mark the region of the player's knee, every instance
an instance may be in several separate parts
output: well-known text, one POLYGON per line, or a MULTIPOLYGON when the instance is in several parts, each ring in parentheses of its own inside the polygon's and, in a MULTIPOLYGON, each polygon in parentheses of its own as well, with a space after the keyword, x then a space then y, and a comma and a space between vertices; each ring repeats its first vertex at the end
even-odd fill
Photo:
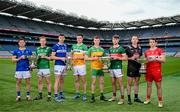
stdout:
POLYGON ((147 87, 150 88, 152 87, 152 84, 147 84, 147 87))
POLYGON ((39 80, 38 83, 40 85, 42 85, 42 80, 39 80))
POLYGON ((100 80, 100 84, 103 85, 104 84, 104 80, 100 80))
POLYGON ((96 84, 96 82, 94 80, 92 83, 92 86, 95 86, 96 84))

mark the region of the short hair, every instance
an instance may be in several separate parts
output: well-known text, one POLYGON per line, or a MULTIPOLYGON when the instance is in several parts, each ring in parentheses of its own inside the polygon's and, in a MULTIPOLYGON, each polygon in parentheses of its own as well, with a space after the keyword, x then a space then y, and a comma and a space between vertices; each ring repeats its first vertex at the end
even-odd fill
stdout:
POLYGON ((40 38, 39 36, 39 40, 44 39, 46 40, 46 37, 45 36, 41 36, 40 38))
POLYGON ((18 43, 23 40, 25 42, 26 42, 24 38, 22 37, 21 36, 18 40, 18 43))
POLYGON ((100 37, 98 36, 94 36, 93 40, 94 39, 100 39, 100 37))
POLYGON ((154 40, 156 43, 157 41, 158 40, 154 37, 153 37, 148 40, 154 40))
POLYGON ((139 36, 135 35, 131 36, 133 37, 137 37, 139 40, 139 36))
POLYGON ((113 35, 112 39, 113 38, 118 39, 121 37, 118 35, 113 35))
POLYGON ((79 36, 84 37, 82 33, 78 33, 77 36, 79 36))
POLYGON ((64 36, 64 34, 62 33, 60 33, 59 36, 64 36))

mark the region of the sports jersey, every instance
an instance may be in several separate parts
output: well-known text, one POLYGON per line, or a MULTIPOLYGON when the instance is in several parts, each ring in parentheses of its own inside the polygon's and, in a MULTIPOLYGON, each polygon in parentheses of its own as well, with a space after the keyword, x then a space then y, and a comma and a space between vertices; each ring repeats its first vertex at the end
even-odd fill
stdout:
MULTIPOLYGON (((116 57, 122 57, 122 54, 125 54, 125 51, 123 47, 120 46, 116 48, 112 47, 109 49, 109 53, 110 57, 113 57, 111 58, 116 57)), ((116 60, 112 60, 110 61, 110 65, 109 69, 122 69, 122 60, 114 59, 116 60)))
MULTIPOLYGON (((163 50, 159 48, 157 48, 153 50, 149 49, 145 51, 145 57, 149 59, 150 58, 155 57, 156 58, 157 57, 165 54, 163 50)), ((161 68, 161 63, 157 61, 151 61, 146 63, 148 64, 146 65, 147 69, 149 68, 153 69, 151 68, 161 68)))
MULTIPOLYGON (((23 59, 22 59, 18 61, 17 60, 16 67, 16 71, 29 71, 30 70, 29 66, 30 64, 29 63, 29 59, 27 58, 23 59)), ((32 55, 32 51, 26 48, 24 50, 20 50, 19 48, 17 49, 12 52, 13 56, 17 56, 15 57, 18 58, 22 56, 27 57, 32 55)))
POLYGON ((136 46, 138 47, 136 48, 131 45, 132 46, 127 46, 125 50, 126 50, 126 53, 129 59, 130 58, 133 56, 135 57, 135 55, 138 57, 140 57, 134 60, 128 60, 128 69, 135 71, 136 70, 140 68, 141 66, 141 64, 136 61, 135 60, 139 59, 142 55, 142 50, 140 46, 136 46))
MULTIPOLYGON (((88 55, 86 56, 93 57, 101 57, 105 55, 104 49, 100 47, 98 48, 97 48, 93 46, 90 48, 89 48, 86 54, 88 55)), ((99 70, 103 68, 103 62, 100 60, 92 60, 91 63, 91 68, 94 69, 99 70)))
POLYGON ((49 47, 38 47, 36 50, 37 64, 37 68, 40 69, 46 69, 50 68, 50 64, 48 59, 42 58, 41 57, 42 55, 47 56, 49 57, 51 54, 51 48, 49 47))
MULTIPOLYGON (((79 45, 77 44, 73 44, 72 47, 72 55, 74 58, 79 57, 84 57, 86 51, 88 50, 86 45, 84 44, 79 45)), ((84 65, 85 64, 85 60, 83 59, 75 59, 77 60, 72 60, 73 67, 74 66, 84 65)))
MULTIPOLYGON (((52 48, 52 52, 56 52, 55 56, 58 57, 65 57, 63 58, 67 57, 67 45, 65 44, 60 44, 59 43, 55 44, 52 48)), ((66 65, 66 63, 64 61, 60 60, 55 60, 55 65, 66 65)))

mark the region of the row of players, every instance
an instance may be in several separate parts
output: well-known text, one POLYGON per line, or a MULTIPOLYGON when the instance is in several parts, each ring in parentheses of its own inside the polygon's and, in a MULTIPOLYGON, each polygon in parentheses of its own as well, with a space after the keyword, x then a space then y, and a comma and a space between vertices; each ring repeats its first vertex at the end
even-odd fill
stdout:
MULTIPOLYGON (((121 95, 119 99, 118 104, 124 104, 124 87, 123 82, 122 61, 128 61, 127 74, 128 78, 127 82, 128 104, 130 105, 132 104, 131 97, 131 87, 134 80, 134 102, 137 102, 146 104, 150 103, 151 92, 152 86, 152 81, 156 81, 155 82, 157 88, 158 104, 159 107, 163 107, 162 96, 161 79, 162 81, 161 63, 165 62, 165 55, 162 49, 156 47, 157 43, 156 39, 154 38, 149 39, 150 48, 145 51, 144 55, 147 61, 146 66, 146 70, 147 92, 146 101, 142 102, 138 96, 138 88, 140 78, 140 74, 139 72, 141 65, 138 61, 142 55, 142 50, 138 43, 140 41, 136 35, 131 38, 131 45, 124 49, 123 47, 119 45, 119 40, 120 38, 117 34, 112 37, 113 46, 109 48, 110 65, 109 67, 111 83, 112 83, 112 92, 113 94, 111 98, 107 100, 103 95, 104 89, 104 82, 103 61, 99 58, 105 56, 105 51, 100 45, 100 37, 96 35, 93 39, 94 45, 88 49, 86 45, 83 42, 83 34, 78 34, 76 40, 77 38, 77 44, 72 45, 72 51, 70 56, 71 58, 71 62, 73 66, 75 85, 76 92, 73 99, 77 99, 81 97, 80 92, 80 80, 82 80, 82 87, 83 89, 82 100, 85 101, 87 100, 86 93, 87 82, 86 81, 86 67, 85 60, 91 60, 91 72, 92 76, 91 91, 92 94, 90 100, 91 104, 95 102, 95 97, 96 79, 99 78, 100 96, 100 100, 105 101, 116 101, 116 93, 117 89, 116 84, 117 81, 120 88, 120 93, 121 95)), ((67 46, 64 42, 65 38, 64 34, 60 34, 58 38, 60 41, 51 48, 46 46, 46 37, 40 37, 40 47, 36 48, 35 56, 38 72, 38 89, 39 93, 33 100, 38 100, 42 99, 42 91, 43 85, 42 83, 43 79, 46 79, 48 91, 48 95, 47 100, 51 102, 51 92, 50 69, 50 60, 55 60, 54 72, 55 76, 54 91, 55 101, 59 102, 64 101, 65 97, 63 93, 64 81, 65 71, 66 73, 67 46), (60 91, 58 95, 58 87, 60 91)), ((15 75, 16 81, 16 88, 17 94, 16 101, 20 101, 21 97, 20 88, 23 77, 26 81, 27 96, 27 100, 31 100, 30 93, 30 80, 31 76, 29 64, 30 58, 32 54, 30 50, 25 47, 25 41, 22 37, 18 42, 19 48, 13 51, 12 61, 16 63, 16 71, 15 75)))

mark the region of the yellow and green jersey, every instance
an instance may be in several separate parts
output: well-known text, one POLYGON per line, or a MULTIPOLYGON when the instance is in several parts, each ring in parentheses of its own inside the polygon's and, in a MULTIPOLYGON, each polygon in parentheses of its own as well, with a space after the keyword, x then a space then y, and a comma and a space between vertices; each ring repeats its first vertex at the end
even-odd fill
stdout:
MULTIPOLYGON (((93 46, 90 48, 89 48, 86 54, 88 55, 86 56, 93 57, 102 57, 106 54, 105 53, 104 49, 100 47, 98 48, 97 48, 93 46)), ((100 60, 92 60, 91 63, 91 68, 94 69, 99 70, 103 68, 103 62, 100 60)))
POLYGON ((46 69, 50 68, 50 64, 48 59, 41 58, 42 55, 48 56, 49 57, 50 56, 52 51, 50 47, 45 47, 41 48, 43 47, 39 47, 37 48, 35 54, 36 52, 37 62, 37 68, 40 69, 46 69))
MULTIPOLYGON (((75 44, 73 45, 72 46, 72 55, 74 58, 79 57, 84 57, 85 55, 85 53, 88 49, 86 45, 85 44, 77 45, 79 44, 75 44)), ((75 59, 77 60, 72 60, 73 67, 74 66, 86 65, 85 64, 85 60, 83 59, 75 59)))

